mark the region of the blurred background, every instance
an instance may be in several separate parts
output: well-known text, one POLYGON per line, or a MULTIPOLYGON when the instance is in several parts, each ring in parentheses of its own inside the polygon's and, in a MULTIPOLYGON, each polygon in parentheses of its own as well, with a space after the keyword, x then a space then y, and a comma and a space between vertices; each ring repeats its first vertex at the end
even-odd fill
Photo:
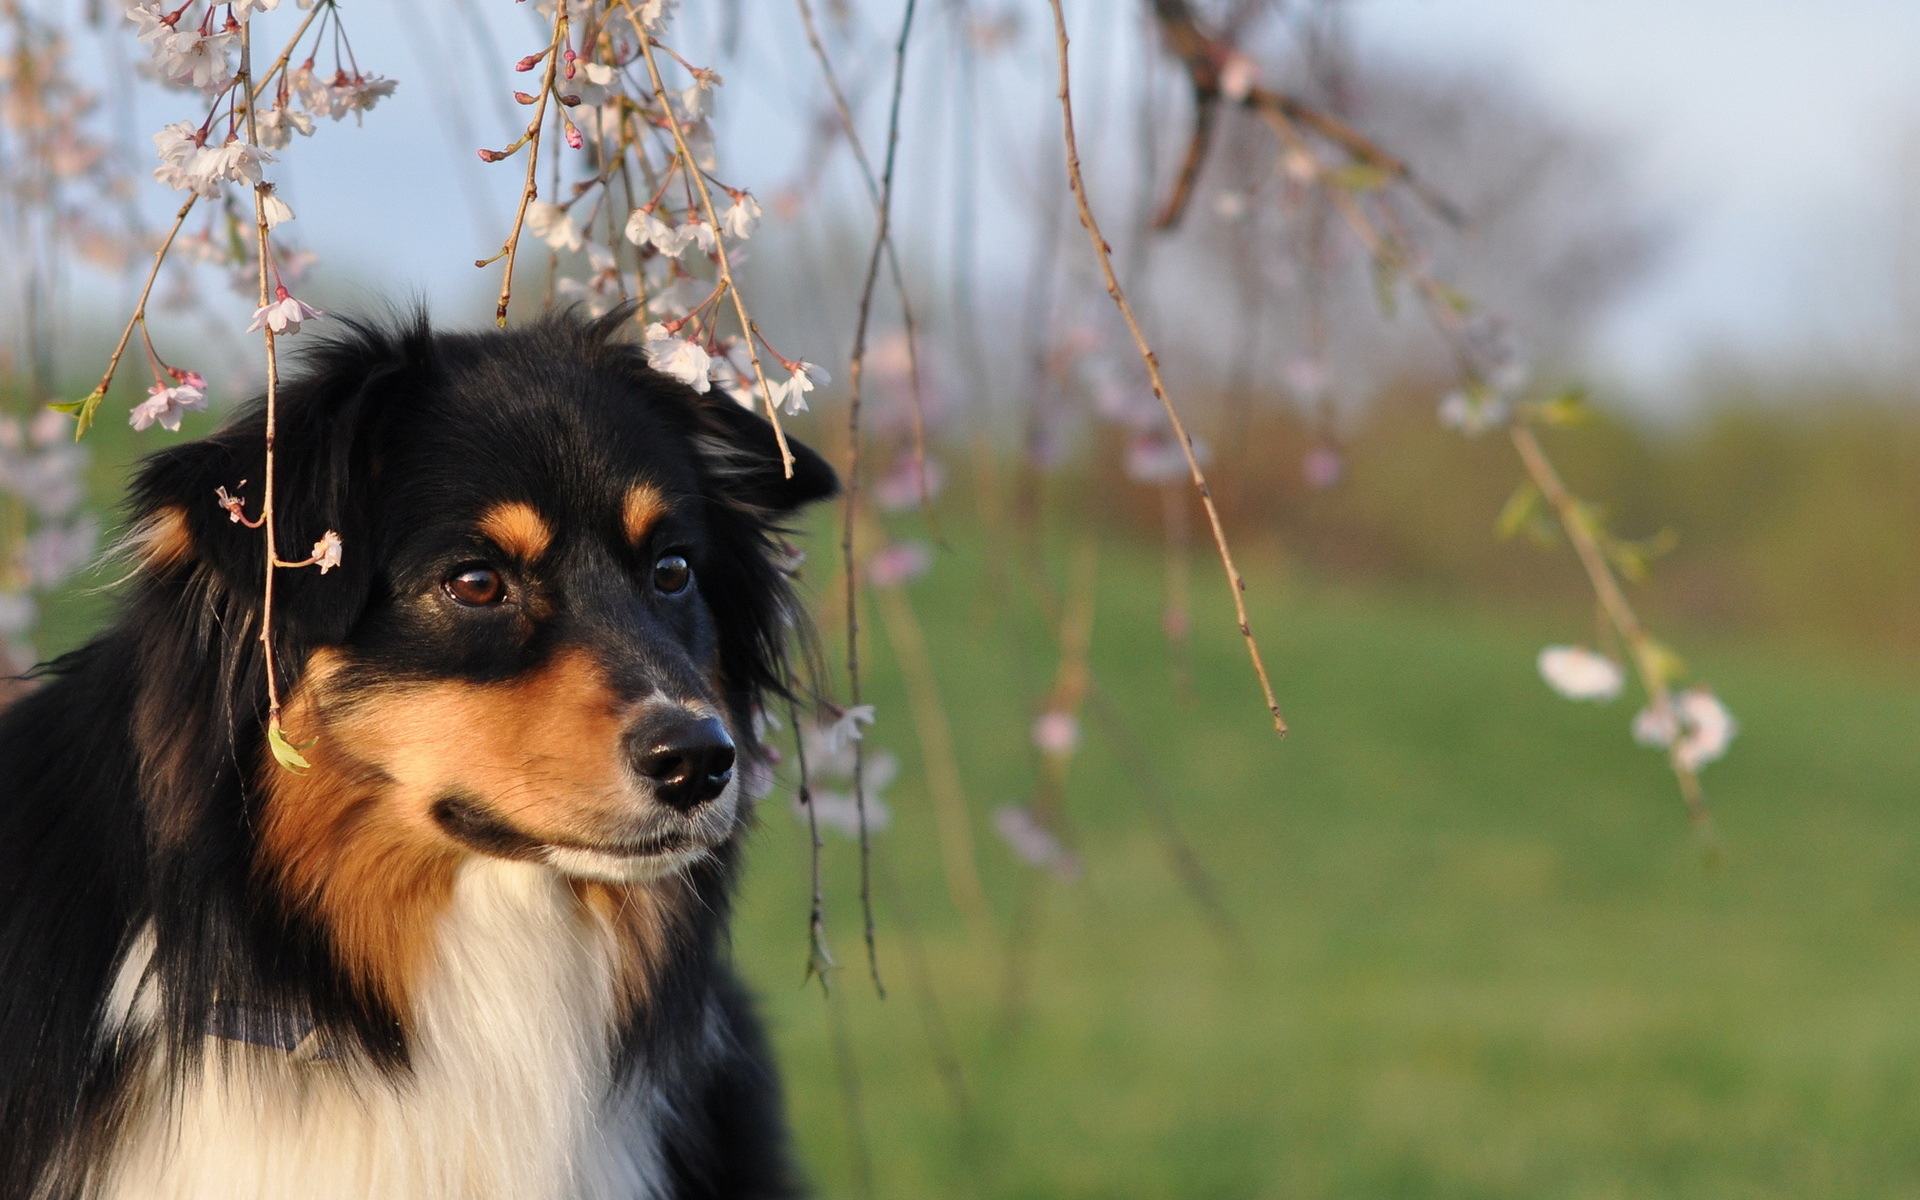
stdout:
MULTIPOLYGON (((893 231, 915 317, 930 504, 915 485, 907 340, 897 295, 882 286, 869 343, 861 532, 870 787, 885 814, 872 866, 881 999, 864 962, 858 851, 823 780, 830 995, 808 979, 809 843, 788 776, 764 803, 734 947, 771 1017, 806 1163, 822 1195, 1250 1197, 1910 1196, 1920 1181, 1920 253, 1920 8, 1892 1, 1219 0, 1193 9, 1243 77, 1340 118, 1400 160, 1458 219, 1406 196, 1391 210, 1413 264, 1468 297, 1515 401, 1583 389, 1592 420, 1541 434, 1570 484, 1658 557, 1629 593, 1641 614, 1740 722, 1728 755, 1702 773, 1722 849, 1703 856, 1664 760, 1630 735, 1637 698, 1570 704, 1535 673, 1543 645, 1606 642, 1581 568, 1548 523, 1496 532, 1523 470, 1506 440, 1443 429, 1435 409, 1459 382, 1458 356, 1249 113, 1224 111, 1178 220, 1164 222, 1195 115, 1189 72, 1167 48, 1164 4, 1068 2, 1082 159, 1117 265, 1199 441, 1291 734, 1272 736, 1199 511, 1065 190, 1051 19, 1045 3, 921 0, 905 62, 893 231)), ((77 452, 31 427, 38 401, 83 395, 98 377, 178 198, 150 181, 150 135, 192 102, 134 77, 141 53, 115 5, 0 4, 19 52, 29 16, 63 31, 71 115, 98 142, 100 167, 51 184, 27 169, 29 55, 7 58, 5 320, 0 379, 21 422, 5 447, 14 584, 0 614, 23 660, 78 645, 113 609, 112 570, 80 568, 111 530, 128 465, 258 387, 249 293, 209 266, 163 272, 153 328, 169 359, 205 373, 217 403, 178 434, 127 429, 131 376, 77 452)), ((400 81, 390 100, 286 149, 272 173, 313 263, 295 290, 332 314, 424 302, 446 327, 489 321, 499 276, 474 269, 510 225, 521 168, 476 157, 524 125, 510 64, 547 36, 531 5, 442 0, 341 10, 360 67, 400 81)), ((790 428, 846 463, 845 371, 875 214, 793 5, 685 0, 665 41, 723 76, 712 124, 720 177, 764 204, 741 284, 773 342, 835 374, 790 428)), ((816 0, 815 17, 869 155, 884 152, 899 3, 816 0)), ((847 699, 837 514, 821 514, 803 541, 832 694, 847 699)), ((584 259, 539 248, 516 286, 525 303, 584 301, 584 259)))

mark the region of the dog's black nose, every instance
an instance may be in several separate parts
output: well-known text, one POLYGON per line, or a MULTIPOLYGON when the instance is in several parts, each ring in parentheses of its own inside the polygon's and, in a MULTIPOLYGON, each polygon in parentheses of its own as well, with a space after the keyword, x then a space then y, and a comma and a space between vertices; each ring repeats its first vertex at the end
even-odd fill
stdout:
POLYGON ((682 710, 656 714, 644 720, 629 737, 635 769, 652 783, 655 797, 662 803, 684 813, 721 794, 731 780, 736 750, 722 722, 712 717, 701 717, 682 710))

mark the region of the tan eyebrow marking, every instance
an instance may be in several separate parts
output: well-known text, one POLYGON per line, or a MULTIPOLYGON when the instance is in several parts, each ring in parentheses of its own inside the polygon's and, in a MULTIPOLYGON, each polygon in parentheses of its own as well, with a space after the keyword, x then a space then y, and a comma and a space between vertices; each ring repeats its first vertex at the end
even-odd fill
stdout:
POLYGON ((502 549, 525 562, 537 560, 550 546, 553 534, 547 523, 527 503, 515 501, 495 505, 482 516, 478 529, 502 549))
POLYGON ((623 505, 623 527, 630 545, 637 546, 647 535, 653 526, 667 512, 667 503, 661 492, 651 484, 638 484, 627 490, 623 505))

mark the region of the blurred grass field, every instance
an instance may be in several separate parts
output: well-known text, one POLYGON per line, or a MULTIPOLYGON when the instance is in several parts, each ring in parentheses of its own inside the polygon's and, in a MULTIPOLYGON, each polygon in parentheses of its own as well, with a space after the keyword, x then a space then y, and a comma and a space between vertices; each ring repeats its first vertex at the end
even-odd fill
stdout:
MULTIPOLYGON (((1004 952, 969 941, 946 894, 899 676, 878 629, 872 639, 873 744, 905 760, 881 854, 911 909, 971 1098, 964 1115, 941 1085, 897 912, 880 904, 880 958, 891 998, 876 1001, 862 961, 852 844, 828 835, 829 916, 878 1197, 1584 1197, 1911 1196, 1920 1190, 1920 696, 1910 668, 1818 656, 1755 637, 1687 642, 1697 677, 1712 681, 1743 723, 1731 755, 1704 775, 1726 849, 1721 867, 1704 867, 1661 757, 1631 743, 1629 699, 1596 709, 1552 696, 1532 669, 1539 645, 1583 633, 1547 617, 1494 613, 1254 572, 1252 601, 1294 733, 1271 736, 1219 586, 1195 620, 1195 697, 1180 701, 1158 629, 1158 557, 1115 541, 1104 552, 1093 666, 1172 792, 1179 822, 1217 879, 1241 939, 1217 937, 1172 872, 1138 797, 1091 724, 1068 797, 1086 868, 1079 883, 1044 882, 1028 1003, 1011 1025, 1003 1010, 1004 952)), ((974 547, 961 546, 914 588, 957 735, 988 887, 1008 928, 1021 881, 983 814, 1033 789, 1028 702, 1051 678, 1044 630, 1010 638, 974 547)), ((802 981, 808 889, 804 832, 778 796, 756 837, 735 945, 772 1019, 808 1164, 823 1195, 860 1193, 826 1002, 802 981)))
MULTIPOLYGON (((1092 720, 1069 782, 1068 807, 1086 871, 1071 885, 1017 867, 987 821, 992 808, 1030 797, 1037 774, 1027 729, 1056 664, 1030 596, 997 591, 986 555, 1010 555, 947 516, 951 551, 912 589, 956 736, 981 866, 1004 933, 1024 888, 1039 900, 1025 1004, 1008 1020, 1004 947, 970 940, 948 899, 902 680, 880 622, 868 617, 870 743, 903 759, 881 848, 879 949, 890 998, 876 1001, 863 964, 853 845, 829 833, 827 865, 836 1000, 856 1065, 874 1197, 1888 1197, 1920 1194, 1920 676, 1913 659, 1739 624, 1668 630, 1743 723, 1730 756, 1703 776, 1726 849, 1719 869, 1703 867, 1663 760, 1628 737, 1634 701, 1578 706, 1551 695, 1533 671, 1540 645, 1590 636, 1577 607, 1500 602, 1440 586, 1283 568, 1270 546, 1246 545, 1254 614, 1293 733, 1272 737, 1212 565, 1199 550, 1191 696, 1177 688, 1159 622, 1161 559, 1142 536, 1112 521, 1103 535, 1092 666, 1220 889, 1239 936, 1221 938, 1177 880, 1133 782, 1092 720), (964 1111, 942 1083, 897 899, 906 902, 964 1079, 964 1111)), ((734 944, 772 1025, 808 1169, 822 1196, 862 1195, 827 1001, 803 979, 808 883, 804 830, 777 794, 754 837, 734 944)), ((70 647, 108 612, 110 598, 78 587, 47 607, 42 649, 70 647)), ((105 423, 93 437, 95 495, 116 496, 132 455, 162 443, 105 423)), ((1473 486, 1487 493, 1451 536, 1480 539, 1507 487, 1504 471, 1473 486)), ((832 542, 823 529, 811 541, 815 590, 832 596, 832 542)))

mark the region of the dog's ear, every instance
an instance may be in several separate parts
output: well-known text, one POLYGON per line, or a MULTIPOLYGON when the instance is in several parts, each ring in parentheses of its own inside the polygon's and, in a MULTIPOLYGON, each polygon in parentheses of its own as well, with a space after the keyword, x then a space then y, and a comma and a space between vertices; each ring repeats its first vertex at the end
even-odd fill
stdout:
POLYGON ((772 514, 786 514, 836 494, 840 485, 834 471, 821 455, 788 434, 786 440, 793 459, 793 475, 786 475, 772 423, 721 394, 710 393, 696 401, 696 413, 702 427, 701 448, 718 483, 733 500, 772 514))
MULTIPOLYGON (((380 435, 389 414, 387 399, 406 388, 424 386, 432 368, 430 335, 423 317, 398 333, 344 321, 347 332, 310 349, 276 395, 274 506, 277 557, 283 562, 303 562, 328 530, 338 533, 342 544, 339 567, 281 568, 275 578, 275 627, 308 646, 341 641, 366 605, 373 577, 373 515, 369 498, 378 468, 380 435)), ((266 490, 264 400, 255 399, 214 435, 157 453, 144 462, 134 487, 132 548, 141 569, 157 579, 203 571, 231 597, 258 597, 267 564, 265 531, 237 520, 221 494, 235 498, 247 521, 259 521, 266 490)))

